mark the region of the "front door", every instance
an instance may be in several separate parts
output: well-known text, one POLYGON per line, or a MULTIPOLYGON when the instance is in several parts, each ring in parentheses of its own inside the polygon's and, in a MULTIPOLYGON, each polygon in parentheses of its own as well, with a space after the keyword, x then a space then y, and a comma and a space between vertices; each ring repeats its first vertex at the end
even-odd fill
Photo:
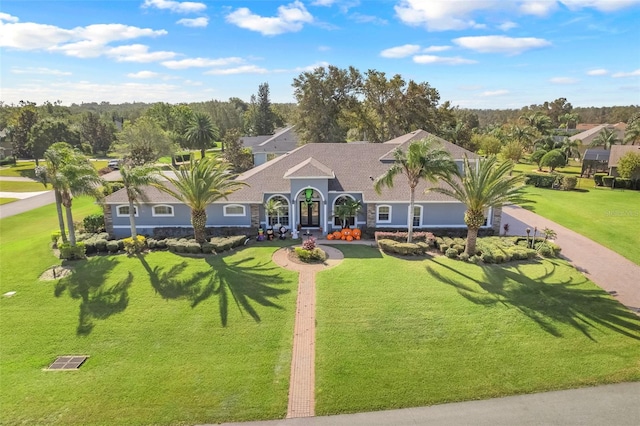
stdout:
POLYGON ((299 211, 300 213, 299 222, 302 227, 319 227, 320 223, 320 216, 319 218, 320 208, 319 209, 320 201, 311 201, 309 204, 305 201, 300 201, 300 207, 299 211))

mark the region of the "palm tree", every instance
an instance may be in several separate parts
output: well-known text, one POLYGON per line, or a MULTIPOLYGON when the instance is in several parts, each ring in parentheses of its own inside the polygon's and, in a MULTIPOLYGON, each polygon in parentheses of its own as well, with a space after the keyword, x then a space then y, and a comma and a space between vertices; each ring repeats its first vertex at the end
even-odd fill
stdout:
POLYGON ((467 157, 464 162, 464 173, 463 177, 451 176, 442 178, 450 188, 441 188, 437 187, 429 190, 447 195, 465 204, 467 208, 464 219, 468 229, 465 252, 470 256, 475 255, 478 230, 484 223, 486 210, 491 207, 497 207, 506 203, 515 202, 523 200, 520 192, 524 179, 523 175, 510 176, 513 166, 511 162, 498 163, 496 156, 485 159, 480 159, 477 167, 471 168, 467 157))
MULTIPOLYGON (((72 202, 74 197, 85 195, 99 196, 98 189, 103 182, 96 170, 85 156, 72 148, 68 143, 60 142, 52 145, 45 153, 48 171, 47 178, 52 185, 56 194, 56 201, 60 201, 65 210, 69 235, 69 241, 72 246, 76 246, 75 230, 72 213, 72 202)), ((59 221, 62 215, 59 211, 59 221)))
POLYGON ((361 201, 352 199, 348 198, 341 204, 337 204, 335 209, 335 213, 340 219, 342 223, 342 228, 344 229, 349 227, 349 218, 356 216, 362 207, 361 201))
POLYGON ((268 225, 273 225, 269 222, 271 222, 271 218, 275 215, 277 215, 277 223, 280 224, 280 212, 284 206, 281 200, 274 198, 270 198, 264 205, 265 210, 269 217, 269 221, 268 225))
POLYGON ((409 196, 408 229, 407 241, 412 243, 413 221, 410 216, 414 210, 415 198, 415 189, 421 180, 425 179, 431 182, 436 182, 438 178, 444 178, 453 175, 457 172, 457 167, 449 152, 436 145, 438 141, 430 137, 419 141, 415 141, 410 144, 406 153, 397 147, 393 154, 395 162, 384 174, 376 179, 374 183, 375 192, 381 193, 383 187, 393 188, 395 176, 403 175, 407 178, 410 192, 409 196))
POLYGON ((631 143, 631 145, 635 145, 636 141, 640 143, 640 117, 631 122, 631 119, 625 131, 625 134, 623 143, 626 144, 631 143))
POLYGON ((245 183, 234 179, 238 176, 230 173, 228 164, 211 157, 203 158, 196 162, 192 160, 189 167, 182 166, 177 170, 171 166, 171 171, 175 172, 175 178, 167 177, 168 182, 175 188, 168 187, 161 184, 152 184, 159 189, 178 199, 191 208, 191 222, 194 229, 194 236, 197 242, 202 243, 206 238, 206 224, 207 220, 206 209, 207 205, 220 199, 227 197, 245 183))
POLYGON ((532 146, 532 142, 535 138, 536 134, 534 129, 530 126, 522 126, 515 124, 509 129, 508 136, 522 145, 526 150, 530 151, 532 146))
POLYGON ((159 184, 160 180, 159 176, 160 172, 158 168, 151 164, 147 164, 139 166, 134 165, 130 162, 126 162, 120 169, 120 172, 129 203, 129 215, 131 230, 131 237, 135 239, 137 236, 135 220, 135 204, 139 198, 144 198, 143 187, 154 184, 159 184))
POLYGON ((621 142, 619 137, 618 137, 617 133, 614 129, 604 128, 597 136, 593 141, 590 146, 593 147, 602 145, 605 150, 609 149, 613 145, 621 142))
POLYGON ((210 147, 212 142, 219 138, 219 132, 217 127, 213 123, 210 115, 200 112, 195 112, 186 130, 185 136, 188 142, 193 148, 200 149, 201 153, 201 158, 205 158, 206 149, 210 147))
POLYGON ((577 124, 579 120, 579 115, 575 113, 567 113, 559 117, 559 122, 564 125, 565 130, 568 130, 571 124, 572 123, 577 124))
POLYGON ((525 115, 521 116, 520 119, 530 126, 538 131, 542 135, 546 135, 553 126, 553 124, 549 116, 543 113, 538 111, 539 112, 532 113, 525 115))
MULTIPOLYGON (((47 164, 43 166, 36 166, 35 169, 36 178, 46 187, 50 182, 49 175, 55 176, 60 162, 58 158, 58 153, 54 150, 47 150, 44 154, 44 158, 47 164)), ((56 208, 60 233, 63 243, 68 243, 62 207, 60 191, 56 188, 53 188, 54 193, 56 208)))

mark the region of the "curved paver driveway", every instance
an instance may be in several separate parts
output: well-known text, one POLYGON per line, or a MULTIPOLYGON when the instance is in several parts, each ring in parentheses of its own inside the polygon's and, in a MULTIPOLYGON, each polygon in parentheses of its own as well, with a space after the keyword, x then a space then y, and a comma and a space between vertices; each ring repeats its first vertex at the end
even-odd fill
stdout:
MULTIPOLYGON (((637 313, 640 313, 640 266, 634 263, 615 252, 579 234, 552 221, 518 206, 503 206, 502 224, 509 223, 509 235, 526 235, 525 231, 527 227, 532 228, 537 227, 539 231, 546 227, 554 230, 557 234, 556 242, 562 249, 562 255, 591 280, 605 290, 611 293, 622 303, 637 313)), ((640 245, 639 232, 637 228, 629 230, 629 238, 637 238, 640 245)))

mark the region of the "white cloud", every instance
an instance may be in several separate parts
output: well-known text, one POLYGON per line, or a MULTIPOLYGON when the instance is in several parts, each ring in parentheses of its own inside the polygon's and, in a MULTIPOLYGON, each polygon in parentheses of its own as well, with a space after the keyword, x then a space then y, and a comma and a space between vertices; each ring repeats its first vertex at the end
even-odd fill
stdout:
POLYGON ((64 76, 71 75, 71 72, 58 70, 42 67, 28 67, 26 68, 12 68, 10 73, 17 74, 30 74, 45 75, 64 76))
POLYGON ((291 70, 278 70, 278 72, 292 72, 296 73, 307 72, 311 72, 317 68, 322 67, 320 68, 325 68, 331 65, 327 62, 321 61, 323 62, 318 62, 307 66, 301 67, 297 67, 291 70))
POLYGON ((18 22, 19 20, 18 18, 13 16, 6 13, 0 12, 0 21, 13 22, 18 22))
POLYGON ((144 79, 155 78, 159 76, 159 74, 155 72, 149 71, 140 71, 136 73, 131 73, 127 74, 127 77, 137 79, 144 79))
POLYGON ((501 90, 490 91, 486 91, 481 93, 481 96, 485 97, 489 97, 500 96, 506 95, 510 93, 508 90, 504 89, 499 89, 501 90))
POLYGON ((316 0, 311 3, 311 4, 315 6, 323 6, 327 7, 331 6, 337 2, 339 0, 316 0))
POLYGON ((211 70, 203 73, 209 75, 225 75, 248 74, 265 74, 269 72, 267 69, 259 67, 255 65, 244 65, 236 68, 218 69, 211 70))
POLYGON ((352 13, 348 18, 358 23, 364 24, 369 23, 379 25, 388 25, 388 20, 372 15, 368 15, 357 13, 352 13))
POLYGON ((446 51, 451 49, 451 46, 431 46, 426 48, 425 48, 421 51, 425 53, 430 53, 446 51))
POLYGON ((600 76, 609 74, 609 71, 605 69, 594 69, 587 72, 587 75, 594 76, 600 76))
POLYGON ((554 77, 549 80, 549 81, 554 84, 562 84, 566 85, 571 84, 576 84, 579 80, 569 77, 554 77))
POLYGON ((511 29, 518 27, 519 26, 515 23, 510 21, 507 21, 498 26, 498 28, 505 32, 510 30, 511 29))
POLYGON ((380 54, 381 57, 390 58, 402 58, 413 55, 413 54, 418 53, 421 49, 419 45, 411 44, 404 44, 406 45, 398 46, 394 47, 383 50, 380 54))
POLYGON ((207 17, 200 17, 198 18, 192 18, 194 19, 185 18, 178 20, 176 23, 180 25, 183 25, 187 27, 207 27, 209 22, 209 18, 207 17))
POLYGON ((586 8, 593 8, 603 12, 610 12, 615 11, 629 7, 635 6, 640 4, 640 0, 559 0, 570 9, 575 10, 586 8))
POLYGON ((452 65, 473 64, 477 63, 477 61, 466 59, 459 57, 445 57, 430 55, 418 55, 413 57, 413 62, 420 64, 439 64, 452 65))
POLYGON ((424 26, 430 31, 460 30, 468 28, 481 28, 484 27, 470 18, 474 11, 491 8, 495 8, 500 2, 493 0, 459 1, 443 0, 401 0, 399 4, 394 7, 397 15, 401 21, 409 25, 416 26, 424 26))
POLYGON ((245 62, 245 60, 239 57, 229 57, 225 58, 212 59, 206 58, 192 58, 179 60, 167 61, 162 62, 162 65, 170 69, 178 70, 179 69, 211 67, 215 67, 226 66, 234 64, 240 64, 245 62))
POLYGON ((633 77, 640 76, 640 69, 637 69, 631 72, 621 72, 615 73, 611 76, 615 78, 633 77))
POLYGON ((145 45, 137 44, 125 45, 114 47, 109 49, 104 53, 109 57, 113 58, 119 62, 132 62, 143 63, 165 61, 176 56, 176 52, 164 51, 149 52, 149 47, 145 45))
POLYGON ((169 10, 176 13, 193 13, 205 11, 207 7, 206 4, 198 2, 182 2, 167 0, 145 0, 143 6, 151 8, 152 7, 163 10, 169 10))
POLYGON ((276 35, 288 32, 296 32, 301 30, 305 23, 310 23, 314 21, 313 17, 306 9, 303 3, 297 0, 288 5, 279 6, 277 17, 264 17, 254 14, 247 8, 240 8, 232 12, 226 16, 227 22, 249 30, 259 32, 264 35, 276 35))
POLYGON ((542 17, 546 16, 557 9, 557 4, 555 0, 525 0, 520 5, 520 12, 527 14, 542 17))
POLYGON ((527 50, 546 47, 552 44, 548 41, 543 39, 530 37, 522 38, 514 38, 503 36, 472 36, 468 37, 461 37, 453 40, 453 42, 462 47, 483 53, 503 53, 512 55, 519 54, 527 50))

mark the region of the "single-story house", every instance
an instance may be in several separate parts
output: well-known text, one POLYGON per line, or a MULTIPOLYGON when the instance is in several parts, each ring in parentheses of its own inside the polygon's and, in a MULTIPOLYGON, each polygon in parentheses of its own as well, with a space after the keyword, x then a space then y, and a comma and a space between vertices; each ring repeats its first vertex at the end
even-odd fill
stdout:
POLYGON ((299 138, 295 131, 293 125, 276 131, 275 134, 266 136, 242 137, 243 146, 251 149, 253 154, 254 166, 258 166, 280 155, 282 155, 297 148, 299 143, 299 138))
MULTIPOLYGON (((409 187, 404 175, 396 176, 393 188, 384 188, 380 194, 374 190, 374 180, 385 173, 394 163, 393 151, 397 148, 406 149, 411 142, 432 136, 422 129, 383 143, 317 143, 307 144, 258 166, 240 175, 237 179, 248 184, 229 196, 227 200, 220 200, 207 207, 207 226, 213 228, 246 228, 254 232, 259 226, 266 227, 279 223, 290 230, 308 230, 325 233, 341 229, 341 221, 335 214, 336 206, 349 199, 360 201, 363 205, 360 213, 348 220, 350 224, 359 228, 380 229, 407 229, 410 220, 416 230, 435 230, 445 228, 465 228, 464 215, 466 206, 442 194, 424 191, 433 184, 423 181, 416 189, 414 210, 409 212, 409 187), (263 205, 270 199, 279 200, 283 206, 277 215, 269 216, 263 205)), ((144 190, 145 198, 136 208, 137 231, 142 234, 152 234, 155 227, 190 227, 190 209, 176 199, 152 186, 144 190)), ((105 218, 108 232, 117 237, 130 236, 127 196, 123 189, 105 197, 105 218)), ((474 163, 480 156, 437 137, 443 148, 449 151, 461 170, 465 156, 474 163)), ((485 228, 499 234, 501 208, 487 210, 485 228)), ((441 181, 434 185, 446 185, 441 181)))
POLYGON ((611 151, 608 164, 609 172, 609 176, 618 176, 617 168, 619 161, 623 156, 629 152, 635 152, 640 154, 640 145, 615 145, 611 147, 611 151))
POLYGON ((602 131, 606 129, 614 130, 620 141, 624 139, 626 128, 626 123, 620 122, 614 125, 608 124, 600 124, 582 132, 569 137, 570 141, 579 141, 578 150, 582 156, 602 131))

